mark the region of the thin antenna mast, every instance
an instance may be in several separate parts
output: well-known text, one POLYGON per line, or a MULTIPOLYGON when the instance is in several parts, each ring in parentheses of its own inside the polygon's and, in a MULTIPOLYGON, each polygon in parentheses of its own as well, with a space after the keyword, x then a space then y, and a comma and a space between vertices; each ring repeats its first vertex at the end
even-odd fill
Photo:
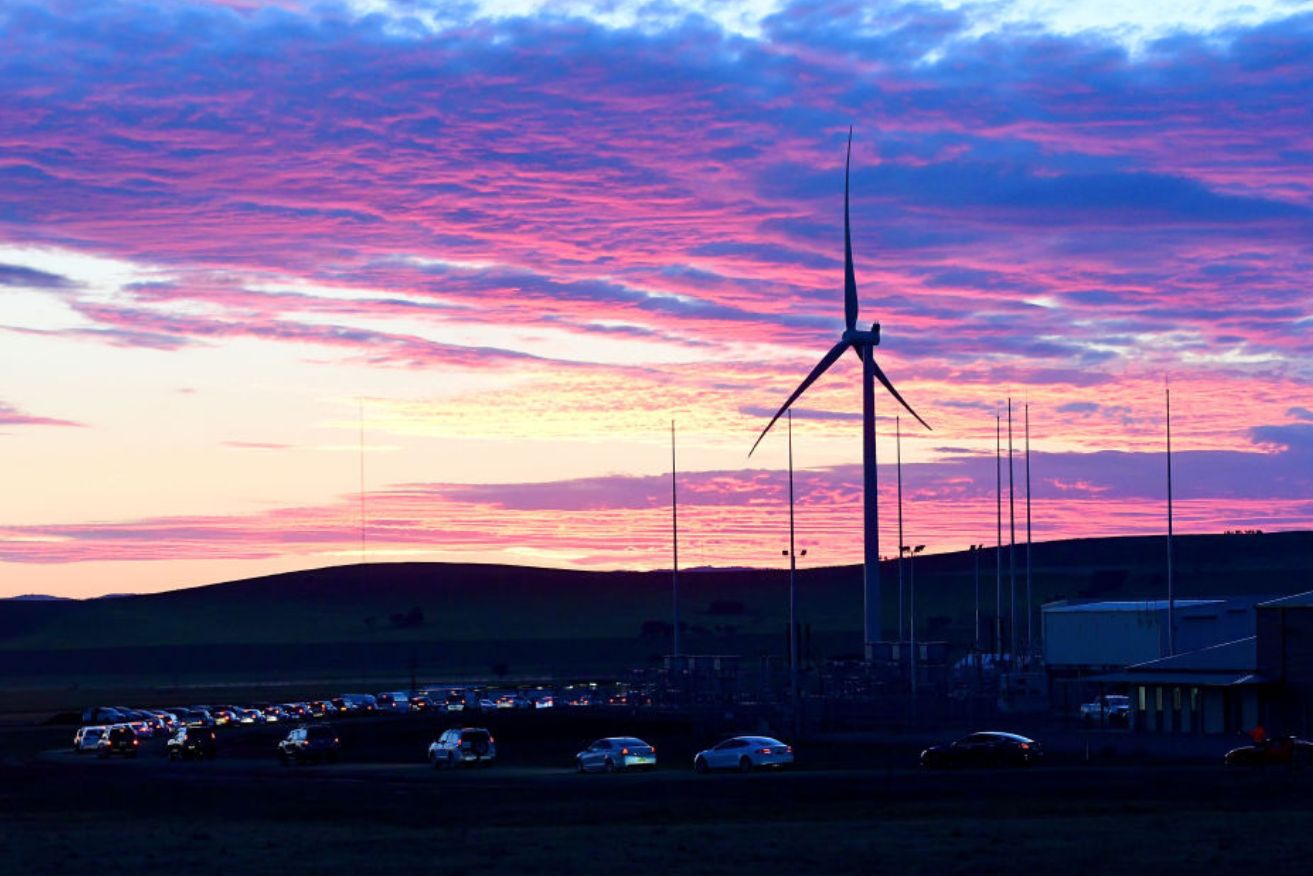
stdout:
POLYGON ((672 597, 673 633, 672 652, 677 659, 680 655, 680 625, 679 606, 678 551, 677 501, 675 422, 672 418, 671 425, 671 455, 672 463, 671 480, 672 502, 672 597))

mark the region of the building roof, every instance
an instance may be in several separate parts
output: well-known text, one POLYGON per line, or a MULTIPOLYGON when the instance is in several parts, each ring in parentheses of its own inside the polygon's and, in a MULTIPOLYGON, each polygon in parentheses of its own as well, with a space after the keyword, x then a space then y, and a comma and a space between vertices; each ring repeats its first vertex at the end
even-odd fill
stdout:
POLYGON ((1090 681, 1118 684, 1171 685, 1206 687, 1243 686, 1266 684, 1269 680, 1254 673, 1244 672, 1141 672, 1127 670, 1091 677, 1090 681))
MULTIPOLYGON (((1044 606, 1044 612, 1070 613, 1081 612, 1131 612, 1166 611, 1168 604, 1168 600, 1132 600, 1130 601, 1108 601, 1063 605, 1044 606)), ((1220 599, 1196 600, 1179 600, 1174 600, 1174 607, 1178 609, 1224 604, 1226 600, 1220 599)))
POLYGON ((1257 607, 1313 607, 1313 591, 1305 592, 1269 600, 1259 603, 1257 607))
POLYGON ((1250 636, 1238 640, 1222 643, 1191 651, 1147 661, 1127 667, 1127 671, 1156 672, 1201 672, 1232 671, 1254 672, 1257 666, 1257 636, 1250 636))

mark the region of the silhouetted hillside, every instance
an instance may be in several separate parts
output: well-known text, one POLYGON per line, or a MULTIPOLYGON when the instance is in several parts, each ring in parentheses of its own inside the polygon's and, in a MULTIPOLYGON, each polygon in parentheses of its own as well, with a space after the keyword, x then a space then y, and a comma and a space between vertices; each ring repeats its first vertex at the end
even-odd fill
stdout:
MULTIPOLYGON (((204 654, 209 662, 274 660, 274 649, 331 661, 335 654, 387 654, 386 659, 448 660, 473 667, 501 652, 532 662, 535 653, 611 656, 617 662, 652 659, 669 648, 670 572, 591 572, 474 564, 400 563, 329 567, 142 596, 80 601, 13 600, 0 602, 0 674, 10 675, 91 655, 117 663, 105 655, 126 649, 158 673, 171 669, 164 653, 204 654)), ((735 570, 691 573, 683 578, 681 605, 691 647, 708 653, 782 653, 787 612, 787 570, 735 570)), ((1176 540, 1177 596, 1281 594, 1313 589, 1313 531, 1256 535, 1182 536, 1176 540)), ((1048 542, 1033 546, 1032 604, 1063 598, 1133 599, 1165 596, 1165 539, 1136 537, 1048 542)), ((975 584, 973 555, 962 552, 916 559, 918 638, 943 638, 965 648, 972 638, 975 584)), ((817 657, 859 648, 862 598, 860 565, 800 571, 800 619, 809 625, 817 657)), ((995 552, 991 547, 979 555, 982 615, 992 617, 996 591, 995 552)), ((891 560, 882 565, 885 627, 891 639, 897 626, 897 566, 891 560)), ((1004 546, 1002 588, 1005 618, 1009 613, 1012 562, 1004 546)), ((1015 552, 1017 599, 1025 600, 1025 545, 1015 552)))

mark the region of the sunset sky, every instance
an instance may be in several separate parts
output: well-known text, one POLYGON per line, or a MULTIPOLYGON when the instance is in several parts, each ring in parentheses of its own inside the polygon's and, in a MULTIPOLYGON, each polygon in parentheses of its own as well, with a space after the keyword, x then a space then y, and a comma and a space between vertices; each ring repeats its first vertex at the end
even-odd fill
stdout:
MULTIPOLYGON (((845 137, 853 126, 852 223, 862 321, 882 323, 881 365, 935 431, 902 421, 907 539, 937 553, 995 539, 995 415, 1012 396, 1020 450, 1022 406, 1029 403, 1036 539, 1164 531, 1163 382, 1172 383, 1178 532, 1313 527, 1313 2, 1062 2, 1054 0, 924 3, 467 2, 77 2, 0 0, 0 596, 150 591, 361 559, 362 443, 367 559, 481 561, 590 568, 658 568, 669 564, 669 421, 679 423, 682 565, 778 565, 787 539, 784 430, 778 428, 748 460, 757 432, 842 331, 842 186, 845 137)), ((794 420, 799 540, 815 565, 861 561, 860 365, 848 355, 803 398, 794 420)), ((883 548, 894 540, 894 402, 878 396, 883 548)), ((1018 522, 1024 524, 1022 457, 1017 456, 1018 522)))

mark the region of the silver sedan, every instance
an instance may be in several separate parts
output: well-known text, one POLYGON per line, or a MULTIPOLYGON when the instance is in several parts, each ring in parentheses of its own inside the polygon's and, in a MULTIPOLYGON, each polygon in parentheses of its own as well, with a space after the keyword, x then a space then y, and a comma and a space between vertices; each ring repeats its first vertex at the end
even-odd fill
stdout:
POLYGON ((629 769, 651 770, 656 766, 656 751, 654 747, 639 739, 632 737, 611 737, 597 740, 576 756, 576 768, 578 772, 614 772, 629 769))

